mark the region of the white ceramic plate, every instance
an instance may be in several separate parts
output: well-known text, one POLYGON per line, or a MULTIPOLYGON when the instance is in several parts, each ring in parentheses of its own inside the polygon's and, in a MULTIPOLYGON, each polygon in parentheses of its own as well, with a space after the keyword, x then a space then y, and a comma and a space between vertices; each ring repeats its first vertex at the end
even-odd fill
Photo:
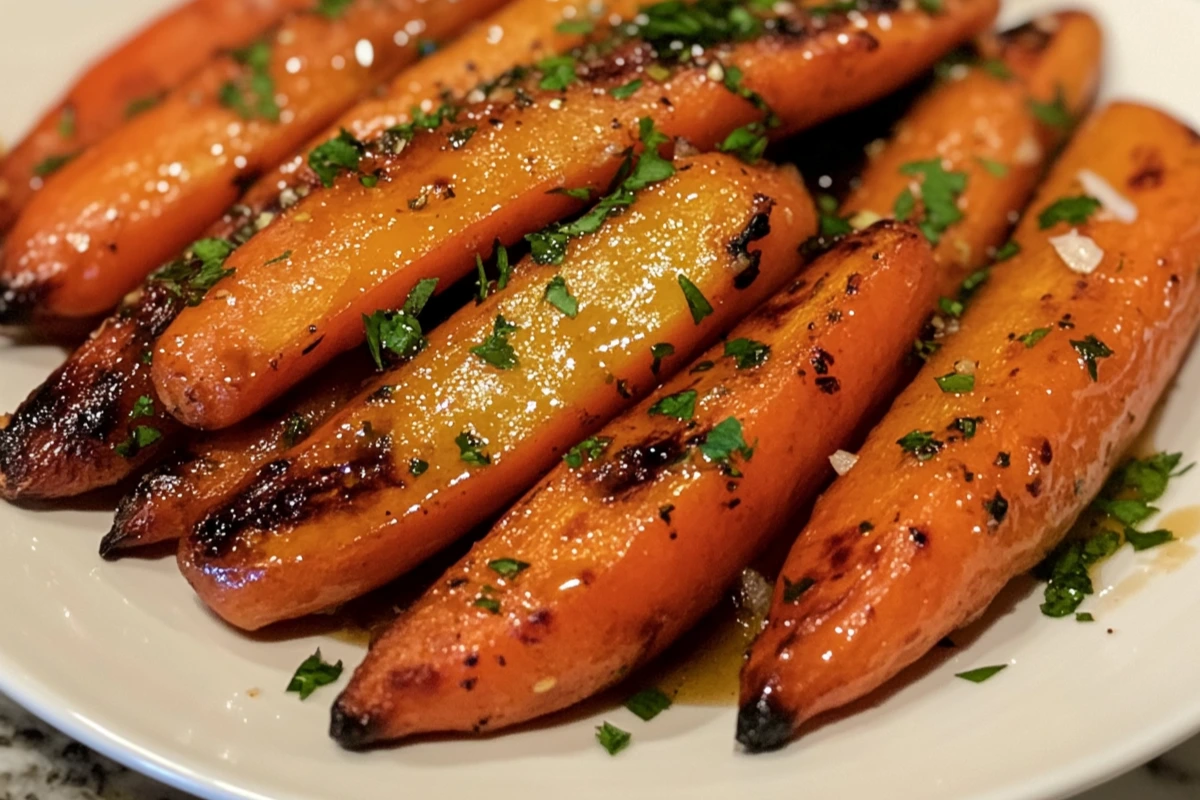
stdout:
MULTIPOLYGON (((270 798, 274 800, 374 799, 401 796, 610 798, 636 796, 705 798, 770 797, 990 800, 1062 797, 1118 774, 1200 730, 1200 624, 1200 561, 1185 541, 1134 557, 1127 549, 1102 570, 1103 596, 1089 602, 1099 622, 1089 626, 1042 617, 1032 584, 1011 587, 965 645, 919 665, 887 692, 818 729, 779 754, 751 757, 734 752, 732 708, 677 707, 648 725, 619 708, 484 740, 444 740, 361 754, 341 752, 326 736, 331 688, 303 703, 282 691, 292 671, 316 647, 352 666, 361 659, 361 647, 323 637, 258 642, 237 634, 201 609, 170 560, 103 564, 94 553, 111 515, 101 510, 30 510, 0 503, 0 689, 58 727, 116 759, 205 798, 270 798), (634 732, 634 745, 614 760, 595 744, 592 729, 602 717, 634 732), (953 679, 954 672, 1001 662, 1012 667, 983 686, 953 679)), ((9 140, 19 134, 77 67, 169 0, 39 0, 35 3, 5 2, 0 17, 0 70, 4 86, 0 130, 9 140)), ((1200 70, 1200 2, 1192 0, 1073 0, 1101 15, 1110 39, 1105 95, 1148 99, 1200 124, 1200 96, 1193 83, 1200 70)), ((1200 458, 1200 354, 1185 367, 1152 434, 1153 442, 1200 458)), ((0 407, 11 410, 62 358, 56 349, 18 345, 0 338, 0 407)), ((1174 484, 1162 507, 1177 510, 1200 495, 1200 469, 1174 484)), ((1007 23, 1059 5, 1046 0, 1008 0, 1007 23)))

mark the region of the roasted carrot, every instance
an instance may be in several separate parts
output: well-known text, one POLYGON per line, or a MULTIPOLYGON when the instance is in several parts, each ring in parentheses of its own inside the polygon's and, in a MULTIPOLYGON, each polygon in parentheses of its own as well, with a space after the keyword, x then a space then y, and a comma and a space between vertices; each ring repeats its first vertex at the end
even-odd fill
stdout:
POLYGON ((234 274, 221 284, 221 294, 183 312, 160 342, 153 369, 158 394, 170 411, 191 426, 214 429, 238 422, 334 356, 364 339, 360 316, 399 305, 419 278, 436 277, 447 283, 462 276, 495 238, 505 244, 580 207, 573 197, 545 194, 553 188, 603 187, 617 171, 621 150, 635 142, 631 130, 636 119, 649 116, 669 135, 684 137, 701 149, 714 147, 740 128, 751 139, 767 105, 779 136, 874 99, 929 66, 944 50, 986 27, 996 13, 996 0, 947 0, 938 14, 917 10, 889 13, 886 25, 879 24, 880 11, 857 16, 798 12, 772 21, 755 40, 715 46, 686 64, 647 64, 655 40, 627 45, 602 57, 533 77, 544 86, 566 85, 564 92, 546 90, 535 96, 518 86, 458 113, 453 124, 415 135, 400 155, 365 158, 360 166, 374 188, 363 187, 358 175, 342 176, 333 190, 301 201, 229 259, 234 274), (263 269, 260 264, 286 250, 292 253, 291 269, 263 269))
POLYGON ((357 0, 324 13, 294 13, 271 35, 228 56, 222 56, 146 111, 72 161, 31 201, 8 237, 0 277, 0 320, 13 321, 34 311, 48 316, 85 317, 110 310, 156 266, 179 252, 236 200, 243 181, 280 161, 326 126, 356 98, 418 57, 416 39, 400 47, 395 40, 396 31, 411 25, 434 39, 451 34, 502 0, 357 0))
POLYGON ((421 599, 378 639, 333 710, 331 733, 342 745, 353 746, 434 731, 492 731, 566 707, 618 681, 658 653, 717 603, 722 593, 801 503, 818 491, 829 469, 829 458, 852 434, 858 422, 903 375, 908 346, 935 295, 935 268, 929 246, 915 227, 885 222, 845 241, 692 365, 634 408, 579 445, 581 458, 556 467, 421 599))
POLYGON ((1020 255, 996 269, 963 318, 960 332, 948 339, 865 442, 854 468, 824 495, 785 563, 766 627, 743 670, 738 739, 752 751, 781 747, 802 722, 872 691, 929 650, 940 638, 981 613, 1009 579, 1032 567, 1056 545, 1142 427, 1200 324, 1200 295, 1195 267, 1200 259, 1200 232, 1195 223, 1195 199, 1200 193, 1200 136, 1158 110, 1117 103, 1090 120, 1066 151, 1016 232, 1020 255), (1087 191, 1099 191, 1110 210, 1103 211, 1087 191), (803 595, 787 589, 804 584, 803 595))
POLYGON ((299 153, 266 173, 240 200, 241 214, 228 224, 235 227, 241 219, 252 219, 263 213, 275 213, 295 197, 323 186, 322 176, 309 165, 312 153, 324 143, 338 138, 343 130, 360 141, 372 140, 388 128, 411 122, 414 108, 429 113, 443 97, 457 97, 498 78, 511 69, 569 50, 582 42, 589 28, 608 28, 610 18, 624 19, 633 15, 641 3, 637 0, 608 0, 598 15, 596 4, 588 0, 513 0, 447 46, 403 71, 392 83, 382 97, 366 100, 357 105, 299 153))
POLYGON ((1102 34, 1094 18, 1081 12, 1062 12, 1006 33, 976 59, 945 70, 946 78, 926 94, 902 119, 892 138, 870 161, 859 184, 843 205, 842 214, 854 221, 899 216, 921 223, 933 241, 942 276, 939 282, 942 294, 951 294, 969 274, 990 263, 1058 148, 1065 141, 1074 121, 1089 108, 1094 98, 1099 75, 1102 34), (922 186, 931 193, 922 198, 922 186), (973 217, 976 224, 961 223, 973 217))
POLYGON ((42 117, 20 143, 0 161, 0 234, 8 230, 26 203, 60 167, 130 118, 156 104, 167 91, 175 87, 224 49, 247 43, 290 10, 311 7, 315 0, 193 0, 151 22, 107 56, 88 67, 57 105, 42 117))
MULTIPOLYGON (((0 430, 0 497, 46 498, 74 495, 120 481, 172 446, 184 433, 174 419, 157 409, 153 418, 130 419, 127 415, 141 397, 155 395, 146 366, 156 338, 186 304, 177 291, 162 291, 162 281, 152 276, 13 414, 6 430, 0 430), (158 437, 131 457, 120 456, 115 448, 128 441, 137 426, 153 429, 158 437), (112 420, 114 424, 94 425, 96 419, 112 420)), ((579 14, 580 3, 574 0, 548 15, 545 0, 517 0, 447 47, 411 66, 396 78, 386 99, 364 101, 347 113, 337 124, 364 138, 381 127, 406 121, 413 106, 428 107, 445 91, 468 88, 477 80, 489 80, 528 57, 541 57, 543 46, 558 48, 579 39, 580 35, 556 32, 569 7, 579 14), (507 49, 500 49, 491 41, 498 36, 507 49)), ((294 194, 320 190, 321 179, 310 169, 296 170, 309 159, 309 149, 257 182, 206 234, 238 245, 267 225, 294 194)), ((145 526, 155 517, 148 508, 136 514, 130 505, 117 526, 137 525, 140 531, 126 540, 154 539, 145 526)), ((628 0, 618 0, 608 6, 609 14, 628 10, 628 0)), ((173 514, 161 519, 179 522, 173 514)), ((234 466, 225 458, 226 472, 234 466)))
POLYGON ((357 359, 343 359, 315 375, 288 398, 236 427, 204 437, 192 437, 192 441, 166 463, 145 474, 119 504, 112 528, 100 544, 100 554, 107 558, 117 557, 127 551, 177 539, 191 529, 212 505, 261 468, 301 442, 356 394, 374 367, 365 352, 357 359))
MULTIPOLYGON (((815 213, 794 170, 745 167, 731 156, 707 155, 688 160, 671 179, 640 191, 629 210, 571 243, 560 267, 523 260, 508 284, 479 305, 466 308, 434 332, 427 349, 408 364, 379 379, 299 447, 215 507, 180 547, 181 569, 204 601, 230 623, 247 629, 333 607, 399 576, 504 507, 575 443, 637 399, 787 280, 797 264, 796 248, 815 230, 815 213)), ((670 162, 643 157, 633 176, 666 175, 670 162)))

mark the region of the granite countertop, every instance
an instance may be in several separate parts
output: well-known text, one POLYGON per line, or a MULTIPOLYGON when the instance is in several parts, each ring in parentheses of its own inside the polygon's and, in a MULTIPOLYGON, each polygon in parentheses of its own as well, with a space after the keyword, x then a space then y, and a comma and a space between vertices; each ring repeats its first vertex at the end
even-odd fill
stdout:
MULTIPOLYGON (((39 721, 0 695, 0 800, 187 800, 189 796, 166 787, 116 764, 66 737, 39 721)), ((1079 796, 1078 800, 1196 800, 1200 795, 1200 740, 1198 736, 1163 756, 1105 785, 1079 796)))

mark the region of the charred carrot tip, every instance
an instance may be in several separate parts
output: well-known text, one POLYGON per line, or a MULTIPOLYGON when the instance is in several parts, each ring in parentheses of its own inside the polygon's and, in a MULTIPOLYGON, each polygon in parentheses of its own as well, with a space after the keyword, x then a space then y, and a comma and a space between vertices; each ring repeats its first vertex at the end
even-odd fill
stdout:
POLYGON ((123 542, 127 538, 124 532, 120 530, 116 524, 103 538, 99 546, 99 555, 106 560, 116 560, 125 553, 126 548, 123 547, 123 542))
POLYGON ((0 281, 0 325, 18 325, 28 323, 32 317, 32 312, 38 303, 42 293, 38 287, 23 290, 15 288, 5 281, 0 281))
POLYGON ((764 689, 757 699, 746 703, 739 710, 737 721, 736 739, 749 753, 758 753, 776 750, 786 745, 792 737, 795 728, 793 715, 775 702, 768 688, 764 689))
POLYGON ((379 740, 378 727, 369 713, 355 715, 344 707, 340 699, 331 709, 330 736, 344 748, 352 750, 364 748, 379 740))

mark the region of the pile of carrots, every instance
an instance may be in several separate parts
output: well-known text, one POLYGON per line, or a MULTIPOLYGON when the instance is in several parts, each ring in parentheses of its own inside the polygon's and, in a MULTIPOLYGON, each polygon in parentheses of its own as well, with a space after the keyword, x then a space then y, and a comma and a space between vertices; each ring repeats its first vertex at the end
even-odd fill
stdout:
POLYGON ((749 564, 794 537, 743 672, 736 738, 751 752, 782 747, 809 718, 868 694, 984 610, 1005 584, 1056 549, 1141 429, 1200 323, 1194 198, 1200 195, 1200 137, 1158 110, 1121 102, 1091 114, 1102 52, 1101 30, 1087 14, 1064 11, 999 34, 991 31, 1000 0, 801 2, 575 0, 192 0, 142 31, 90 71, 0 164, 0 323, 54 331, 109 315, 0 428, 0 494, 11 500, 65 498, 127 481, 130 488, 100 549, 105 558, 176 541, 180 571, 211 610, 246 631, 334 608, 390 583, 486 525, 472 549, 381 632, 332 709, 331 735, 348 748, 438 731, 489 732, 562 709, 619 682, 703 619, 749 564), (796 168, 766 161, 774 142, 871 103, 935 73, 841 200, 813 200, 796 168), (824 491, 801 530, 795 520, 824 491))

